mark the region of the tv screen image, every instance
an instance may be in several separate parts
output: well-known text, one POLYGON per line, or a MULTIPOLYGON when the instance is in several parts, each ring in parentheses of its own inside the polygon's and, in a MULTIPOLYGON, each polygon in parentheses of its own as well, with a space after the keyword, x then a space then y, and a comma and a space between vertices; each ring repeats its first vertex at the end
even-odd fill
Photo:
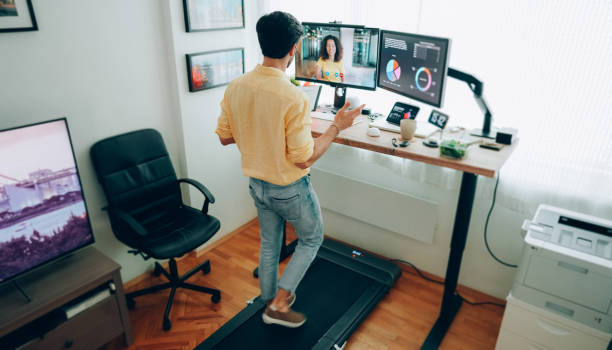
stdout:
POLYGON ((304 35, 298 46, 295 59, 296 79, 324 83, 337 86, 344 86, 372 90, 376 89, 376 79, 378 60, 379 30, 375 28, 368 28, 357 26, 333 24, 309 23, 303 22, 304 35))
POLYGON ((0 131, 0 284, 32 269, 94 242, 93 235, 87 212, 67 125, 65 118, 47 122, 0 131))

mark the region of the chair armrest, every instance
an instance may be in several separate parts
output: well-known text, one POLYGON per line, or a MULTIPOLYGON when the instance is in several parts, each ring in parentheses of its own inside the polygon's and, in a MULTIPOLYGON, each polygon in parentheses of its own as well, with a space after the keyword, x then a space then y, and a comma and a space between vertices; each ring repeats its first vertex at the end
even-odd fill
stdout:
POLYGON ((209 190, 202 184, 198 181, 193 179, 187 178, 178 179, 179 183, 183 182, 193 186, 201 192, 205 197, 205 202, 202 209, 202 213, 206 215, 207 215, 209 202, 210 203, 214 203, 215 202, 215 198, 209 190))
POLYGON ((129 227, 133 232, 142 237, 147 236, 148 233, 146 229, 128 213, 120 209, 111 207, 110 206, 102 209, 108 211, 109 215, 113 216, 119 220, 129 227))
POLYGON ((214 203, 215 199, 211 192, 202 184, 198 181, 193 179, 187 178, 181 178, 183 179, 178 179, 179 182, 183 182, 192 185, 198 189, 210 202, 210 203, 214 203))

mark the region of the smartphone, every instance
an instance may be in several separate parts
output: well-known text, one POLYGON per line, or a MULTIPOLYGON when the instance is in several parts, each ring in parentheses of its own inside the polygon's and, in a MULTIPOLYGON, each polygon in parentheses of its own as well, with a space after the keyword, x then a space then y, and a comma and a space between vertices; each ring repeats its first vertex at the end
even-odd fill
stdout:
POLYGON ((494 150, 498 151, 502 149, 504 145, 493 142, 489 142, 485 141, 485 142, 479 145, 482 148, 494 150))

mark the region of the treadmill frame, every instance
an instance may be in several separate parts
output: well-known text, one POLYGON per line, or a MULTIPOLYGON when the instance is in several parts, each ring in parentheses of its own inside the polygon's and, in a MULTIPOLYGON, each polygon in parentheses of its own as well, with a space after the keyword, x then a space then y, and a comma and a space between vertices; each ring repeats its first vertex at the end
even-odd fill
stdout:
MULTIPOLYGON (((351 335, 392 287, 401 274, 401 269, 391 262, 365 253, 359 250, 329 239, 324 240, 315 259, 324 259, 372 279, 380 283, 370 285, 357 300, 332 326, 319 340, 313 348, 317 350, 341 349, 351 335)), ((195 348, 195 350, 203 350, 212 349, 230 335, 245 322, 266 306, 265 302, 258 296, 247 306, 204 341, 195 348)))

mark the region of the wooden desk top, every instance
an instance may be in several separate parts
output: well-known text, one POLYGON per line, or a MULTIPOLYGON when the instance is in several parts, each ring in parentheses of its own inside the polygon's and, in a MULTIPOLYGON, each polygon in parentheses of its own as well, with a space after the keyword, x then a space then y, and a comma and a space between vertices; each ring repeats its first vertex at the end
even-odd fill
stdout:
MULTIPOLYGON (((511 145, 506 145, 499 151, 484 149, 474 145, 470 146, 465 159, 457 160, 441 157, 438 148, 431 148, 422 144, 423 138, 415 137, 407 148, 393 147, 391 142, 392 138, 399 138, 400 134, 381 130, 381 137, 371 137, 366 134, 369 122, 367 118, 359 116, 365 120, 342 131, 333 142, 385 154, 391 155, 466 172, 489 177, 494 177, 496 173, 510 156, 517 146, 517 141, 511 145)), ((312 137, 318 137, 327 130, 332 121, 312 118, 312 137)))

